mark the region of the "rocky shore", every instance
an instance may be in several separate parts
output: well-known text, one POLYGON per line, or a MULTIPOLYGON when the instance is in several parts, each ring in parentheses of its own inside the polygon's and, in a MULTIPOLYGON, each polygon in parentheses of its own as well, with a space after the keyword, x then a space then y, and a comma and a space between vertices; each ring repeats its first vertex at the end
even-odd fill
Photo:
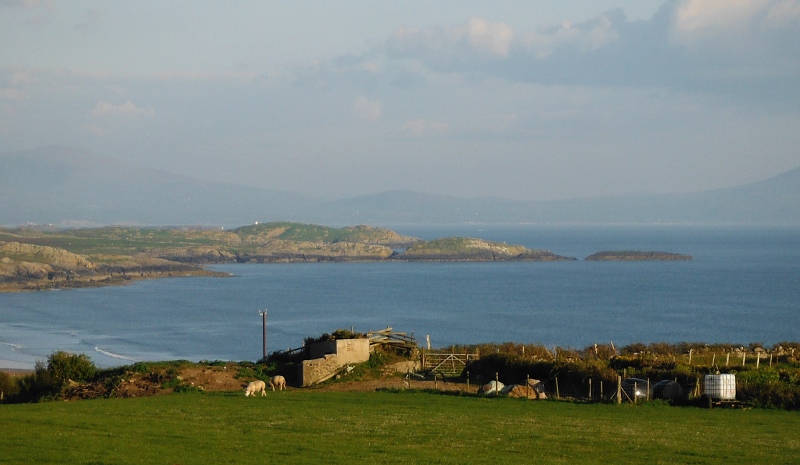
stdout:
POLYGON ((693 256, 676 253, 656 251, 601 251, 584 258, 588 261, 659 261, 682 260, 692 260, 693 256))

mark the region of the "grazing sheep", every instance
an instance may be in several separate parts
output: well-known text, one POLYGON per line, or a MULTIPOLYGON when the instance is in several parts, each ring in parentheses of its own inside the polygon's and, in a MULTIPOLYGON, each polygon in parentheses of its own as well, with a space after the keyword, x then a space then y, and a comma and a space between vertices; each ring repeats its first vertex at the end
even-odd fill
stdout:
POLYGON ((270 385, 273 391, 274 391, 277 386, 280 390, 284 390, 286 383, 285 379, 283 376, 277 375, 278 376, 273 376, 270 380, 270 385))
POLYGON ((250 382, 247 386, 245 390, 245 395, 246 397, 252 394, 254 397, 257 392, 261 392, 262 396, 266 396, 266 386, 265 382, 260 380, 255 380, 257 381, 250 382))

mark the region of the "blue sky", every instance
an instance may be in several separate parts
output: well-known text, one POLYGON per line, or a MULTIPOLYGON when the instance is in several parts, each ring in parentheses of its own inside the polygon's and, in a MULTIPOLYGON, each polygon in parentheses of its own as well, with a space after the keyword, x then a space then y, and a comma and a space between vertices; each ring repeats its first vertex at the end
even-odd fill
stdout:
POLYGON ((246 184, 331 198, 402 189, 467 197, 490 195, 527 200, 567 198, 635 192, 683 192, 736 185, 769 177, 800 165, 800 0, 742 0, 440 1, 436 2, 322 1, 269 2, 0 0, 0 150, 21 150, 51 144, 75 146, 147 166, 204 179, 246 184))

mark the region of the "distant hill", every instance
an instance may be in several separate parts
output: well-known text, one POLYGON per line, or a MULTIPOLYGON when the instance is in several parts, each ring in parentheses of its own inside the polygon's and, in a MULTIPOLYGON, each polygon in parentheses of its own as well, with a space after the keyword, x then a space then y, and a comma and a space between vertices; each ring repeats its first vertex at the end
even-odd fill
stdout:
POLYGON ((405 191, 392 191, 334 201, 325 201, 296 194, 231 184, 207 182, 142 167, 75 148, 51 146, 34 150, 0 153, 0 224, 13 225, 29 223, 68 225, 128 224, 153 225, 241 225, 261 221, 294 221, 331 225, 384 224, 505 223, 588 223, 599 224, 622 223, 641 224, 664 223, 800 225, 800 167, 769 179, 733 188, 682 194, 637 194, 552 201, 528 202, 492 197, 462 198, 405 191))
POLYGON ((461 223, 466 222, 499 223, 651 224, 655 223, 800 225, 800 167, 766 180, 732 188, 681 194, 638 194, 550 201, 528 202, 489 197, 471 199, 397 191, 352 198, 326 204, 326 210, 313 213, 316 221, 328 222, 343 218, 352 223, 386 224, 391 223, 461 223))
POLYGON ((146 168, 79 149, 55 146, 50 146, 34 150, 0 153, 0 224, 12 225, 29 223, 46 224, 143 224, 147 225, 188 224, 246 224, 266 218, 293 219, 293 215, 315 202, 310 198, 278 191, 228 184, 207 182, 146 168))

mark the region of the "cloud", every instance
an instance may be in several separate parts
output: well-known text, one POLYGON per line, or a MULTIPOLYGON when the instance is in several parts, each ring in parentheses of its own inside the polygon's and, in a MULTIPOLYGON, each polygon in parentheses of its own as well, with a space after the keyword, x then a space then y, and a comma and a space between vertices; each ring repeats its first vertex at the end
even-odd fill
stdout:
POLYGON ((382 109, 382 105, 380 101, 376 100, 371 100, 363 96, 358 96, 353 104, 353 112, 359 119, 371 121, 375 121, 381 119, 382 109))
POLYGON ((153 109, 139 108, 133 103, 129 101, 121 105, 116 105, 103 101, 99 101, 91 112, 92 116, 96 118, 106 118, 139 119, 143 117, 153 117, 155 113, 153 109))
POLYGON ((449 130, 449 125, 443 122, 420 119, 421 120, 414 120, 406 122, 403 126, 403 130, 408 136, 415 137, 421 137, 438 136, 447 134, 449 130))
POLYGON ((456 35, 464 38, 474 50, 488 53, 493 55, 505 57, 508 56, 514 33, 513 29, 505 23, 499 22, 494 23, 478 18, 473 18, 468 21, 466 26, 456 30, 456 35))
POLYGON ((133 122, 141 120, 145 118, 151 118, 155 116, 155 111, 151 109, 137 107, 132 101, 119 105, 115 105, 106 101, 100 100, 91 111, 92 120, 81 126, 84 130, 98 137, 114 134, 127 129, 133 122))
POLYGON ((793 99, 800 99, 800 46, 800 0, 672 0, 666 2, 650 20, 629 20, 621 9, 607 11, 588 21, 562 24, 531 31, 518 31, 505 23, 473 18, 459 25, 424 28, 401 28, 379 45, 359 56, 349 55, 327 62, 323 61, 305 70, 295 69, 295 83, 309 83, 321 87, 337 80, 372 86, 379 82, 396 86, 419 85, 441 76, 458 76, 468 79, 501 79, 514 82, 577 86, 654 88, 715 93, 733 98, 751 97, 755 100, 786 101, 787 94, 793 99))
MULTIPOLYGON (((729 51, 731 42, 735 44, 764 42, 765 39, 774 39, 773 34, 789 32, 796 40, 798 27, 800 23, 800 0, 685 0, 677 4, 673 12, 672 39, 689 47, 709 41, 719 44, 727 43, 729 51)), ((768 40, 761 45, 774 46, 782 45, 772 40, 768 40)))

